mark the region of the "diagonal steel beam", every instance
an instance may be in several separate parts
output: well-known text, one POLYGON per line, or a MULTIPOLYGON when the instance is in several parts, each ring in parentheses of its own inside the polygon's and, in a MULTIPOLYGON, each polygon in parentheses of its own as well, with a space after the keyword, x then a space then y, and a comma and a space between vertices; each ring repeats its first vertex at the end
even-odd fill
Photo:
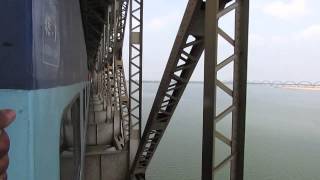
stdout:
POLYGON ((178 103, 202 53, 203 49, 203 36, 196 33, 202 30, 197 28, 199 27, 191 25, 201 19, 198 18, 203 16, 204 10, 202 7, 202 1, 194 0, 190 0, 189 2, 171 53, 164 73, 154 102, 145 128, 131 172, 132 176, 138 179, 143 179, 147 168, 168 125, 178 103), (180 64, 179 62, 184 63, 191 67, 179 70, 177 70, 180 64), (202 43, 190 43, 191 41, 200 42, 202 43), (188 48, 192 50, 187 51, 188 48))

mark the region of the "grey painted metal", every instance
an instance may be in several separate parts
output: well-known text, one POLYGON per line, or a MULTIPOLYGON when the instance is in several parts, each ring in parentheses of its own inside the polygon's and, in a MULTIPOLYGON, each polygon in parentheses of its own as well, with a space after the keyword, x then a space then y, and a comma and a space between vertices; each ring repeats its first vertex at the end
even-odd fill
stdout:
POLYGON ((100 45, 101 35, 103 32, 104 24, 107 24, 108 20, 107 18, 108 12, 108 7, 112 6, 113 2, 110 0, 80 0, 81 4, 81 9, 83 25, 84 30, 87 49, 88 58, 89 62, 88 62, 90 70, 93 70, 94 67, 96 62, 99 48, 100 45))
POLYGON ((205 62, 204 99, 203 148, 202 180, 215 179, 214 175, 221 169, 230 164, 230 180, 243 180, 244 156, 245 128, 246 95, 247 73, 247 59, 248 37, 248 26, 249 0, 233 0, 230 5, 217 12, 218 0, 207 0, 206 10, 205 39, 205 62), (222 29, 218 27, 218 19, 232 11, 235 12, 235 34, 234 39, 222 29), (233 54, 217 65, 218 48, 217 50, 218 34, 235 49, 233 54), (217 88, 219 88, 232 98, 232 104, 220 113, 216 111, 217 88), (217 73, 222 69, 233 62, 233 87, 230 87, 218 79, 217 73), (216 139, 227 145, 230 149, 230 154, 221 161, 215 164, 215 141, 216 139), (228 114, 232 114, 231 140, 216 128, 216 123, 226 119, 228 114))
MULTIPOLYGON (((204 49, 206 47, 205 61, 204 110, 202 179, 214 179, 214 173, 223 168, 231 162, 231 180, 243 180, 243 166, 245 119, 246 87, 248 22, 248 0, 208 0, 204 1, 196 0, 189 0, 188 5, 172 50, 153 105, 130 173, 137 179, 144 179, 146 170, 165 131, 204 49), (234 47, 235 53, 217 65, 217 40, 218 34, 234 47), (218 26, 218 19, 235 10, 236 14, 235 39, 218 26), (221 89, 234 99, 232 104, 220 113, 216 112, 216 88, 221 89), (232 153, 215 166, 214 162, 215 142, 216 138, 230 147, 232 153), (232 63, 234 64, 234 73, 233 88, 229 87, 223 82, 217 79, 217 72, 232 63), (232 114, 232 138, 230 139, 216 129, 215 124, 225 119, 228 114, 232 114), (231 2, 226 8, 225 5, 229 2, 231 2)), ((138 130, 141 137, 142 72, 143 5, 143 0, 131 0, 130 11, 129 79, 129 98, 128 96, 123 64, 122 51, 128 6, 128 0, 103 1, 85 2, 85 25, 87 47, 89 55, 103 70, 104 76, 97 81, 103 81, 103 86, 97 87, 98 91, 106 91, 106 96, 110 98, 109 104, 115 130, 115 114, 119 113, 122 129, 121 133, 129 147, 130 156, 130 140, 133 135, 131 131, 138 130)), ((121 144, 121 138, 116 135, 114 134, 115 144, 121 144)))
POLYGON ((115 36, 114 29, 115 26, 113 25, 114 21, 114 8, 113 6, 109 6, 108 9, 108 22, 107 27, 108 25, 107 32, 108 39, 107 42, 107 49, 106 60, 108 65, 114 64, 113 63, 113 53, 115 45, 115 36))
POLYGON ((247 70, 248 48, 248 37, 249 15, 249 0, 238 0, 236 1, 240 6, 236 8, 235 27, 236 30, 235 35, 235 51, 236 57, 234 63, 234 75, 235 73, 234 82, 234 103, 237 108, 234 112, 232 122, 232 154, 234 154, 234 157, 231 161, 231 180, 243 180, 244 172, 244 157, 245 135, 246 107, 247 80, 247 70))
MULTIPOLYGON (((245 101, 242 99, 245 98, 246 74, 246 54, 243 58, 242 54, 246 47, 240 53, 242 58, 241 63, 236 63, 239 56, 237 52, 217 65, 217 38, 218 34, 233 46, 238 46, 242 43, 246 44, 245 38, 240 40, 237 37, 234 41, 225 31, 218 27, 217 19, 240 7, 239 1, 232 2, 226 7, 224 6, 232 0, 221 0, 220 3, 216 0, 207 1, 207 3, 202 1, 190 0, 179 30, 175 43, 162 79, 143 134, 131 173, 137 179, 144 179, 146 169, 160 141, 185 88, 204 48, 204 37, 206 40, 206 48, 208 52, 206 53, 204 103, 203 165, 202 173, 202 179, 211 179, 216 171, 222 168, 230 161, 234 161, 235 156, 239 157, 238 163, 231 172, 232 178, 236 172, 240 176, 244 166, 240 166, 243 157, 244 141, 244 122, 245 101), (238 87, 231 89, 217 78, 217 71, 234 61, 235 70, 234 77, 236 81, 241 76, 242 83, 233 83, 238 87), (215 141, 214 136, 223 142, 232 147, 233 150, 237 150, 236 154, 231 154, 215 167, 214 164, 214 154, 215 150, 214 143, 215 141), (233 124, 232 137, 233 141, 230 140, 220 132, 216 131, 215 124, 215 120, 219 121, 226 117, 229 113, 233 113, 233 124), (216 114, 216 90, 217 86, 229 95, 233 97, 233 104, 219 114, 216 114), (205 18, 204 7, 208 8, 207 9, 205 18), (235 99, 233 95, 240 93, 235 99), (234 138, 238 141, 235 146, 234 138), (241 111, 241 113, 235 114, 236 111, 241 111), (234 128, 236 123, 239 128, 234 128), (206 30, 203 29, 206 22, 206 30), (193 40, 189 42, 190 36, 193 40), (237 121, 241 121, 240 125, 237 121)), ((248 26, 248 23, 243 20, 244 26, 248 26)))
POLYGON ((105 75, 107 86, 107 99, 109 106, 109 108, 108 108, 111 114, 111 118, 114 124, 114 118, 116 109, 116 105, 115 88, 115 81, 113 67, 114 66, 110 65, 107 64, 105 68, 105 75))
POLYGON ((215 0, 206 0, 205 25, 205 39, 204 74, 204 84, 203 107, 203 131, 202 154, 202 180, 210 180, 214 178, 212 171, 214 167, 214 160, 215 141, 214 136, 215 126, 214 119, 216 112, 216 88, 215 81, 216 83, 217 74, 215 68, 217 61, 217 45, 218 40, 217 33, 218 33, 217 28, 218 24, 217 20, 217 16, 219 4, 219 1, 215 0))
POLYGON ((115 41, 114 48, 115 60, 122 60, 122 50, 124 38, 126 24, 128 11, 129 1, 130 0, 115 0, 114 12, 115 18, 114 22, 115 30, 114 35, 115 33, 115 41))
POLYGON ((108 22, 106 30, 107 41, 105 58, 106 58, 104 66, 105 77, 107 85, 106 84, 107 92, 107 99, 109 106, 108 111, 110 111, 112 122, 113 120, 114 128, 113 133, 114 139, 118 139, 117 134, 115 130, 117 126, 121 127, 120 125, 116 124, 115 117, 116 113, 119 112, 118 99, 118 93, 117 86, 116 88, 117 82, 115 76, 114 60, 115 42, 115 32, 116 26, 114 24, 116 18, 117 20, 115 13, 115 3, 114 3, 108 7, 108 12, 107 10, 108 18, 108 22))
POLYGON ((139 143, 141 138, 141 134, 142 102, 142 70, 143 42, 143 0, 130 0, 130 5, 129 12, 130 10, 129 33, 129 116, 130 132, 129 155, 130 163, 128 163, 130 169, 131 162, 133 162, 136 152, 136 148, 133 146, 138 146, 138 144, 134 144, 134 142, 139 143), (138 137, 135 135, 138 134, 138 137))
POLYGON ((123 129, 123 134, 125 141, 129 141, 129 128, 130 130, 129 121, 129 109, 128 105, 129 105, 128 101, 129 101, 126 82, 123 65, 122 52, 123 43, 126 24, 127 15, 128 7, 128 0, 115 0, 114 9, 114 34, 115 40, 114 38, 113 57, 113 63, 115 75, 115 84, 117 92, 115 93, 118 99, 117 102, 117 107, 120 113, 120 117, 123 129))
POLYGON ((129 110, 128 103, 129 99, 128 97, 127 88, 124 71, 123 64, 122 60, 116 60, 115 63, 115 73, 117 90, 118 100, 118 106, 120 113, 120 118, 122 122, 123 129, 123 133, 125 141, 129 141, 130 131, 129 133, 130 128, 129 121, 129 110))
POLYGON ((204 2, 197 0, 190 0, 186 10, 177 36, 163 76, 154 102, 145 128, 131 172, 132 176, 138 179, 144 179, 147 166, 148 166, 165 131, 180 99, 202 53, 203 49, 203 36, 197 33, 203 31, 203 29, 195 29, 199 26, 192 26, 192 23, 197 22, 204 12, 202 4, 204 2))

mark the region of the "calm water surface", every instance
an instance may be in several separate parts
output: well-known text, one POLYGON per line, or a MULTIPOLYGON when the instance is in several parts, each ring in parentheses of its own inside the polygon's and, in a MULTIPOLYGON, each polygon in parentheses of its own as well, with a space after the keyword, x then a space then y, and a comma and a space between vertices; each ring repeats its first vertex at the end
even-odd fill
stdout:
MULTIPOLYGON (((315 91, 293 90, 277 88, 261 85, 248 85, 247 110, 246 140, 245 159, 245 180, 320 180, 320 91, 315 91)), ((198 83, 193 83, 188 85, 184 95, 162 140, 148 170, 147 179, 152 180, 199 180, 201 176, 201 155, 202 133, 202 99, 203 85, 198 83)), ((158 83, 144 83, 144 123, 146 120, 158 87, 158 83)), ((226 135, 230 137, 230 129, 231 117, 227 117, 224 121, 219 122, 217 128, 226 135)), ((218 149, 216 156, 216 160, 222 160, 229 152, 227 147, 218 141, 216 141, 218 149)), ((231 99, 219 91, 219 97, 217 101, 219 105, 218 112, 231 103, 231 99)), ((216 175, 217 180, 228 180, 227 173, 229 167, 227 166, 216 175)))

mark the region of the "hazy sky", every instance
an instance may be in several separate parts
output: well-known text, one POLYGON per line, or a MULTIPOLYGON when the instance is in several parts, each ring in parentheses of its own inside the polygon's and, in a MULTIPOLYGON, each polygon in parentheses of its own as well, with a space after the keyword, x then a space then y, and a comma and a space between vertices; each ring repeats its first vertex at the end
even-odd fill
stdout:
MULTIPOLYGON (((320 4, 320 0, 250 0, 249 60, 248 80, 258 80, 303 81, 303 80, 315 82, 320 80, 320 75, 319 71, 320 65, 320 13, 319 8, 320 4)), ((160 80, 169 56, 178 29, 188 0, 145 0, 144 38, 144 80, 160 80)), ((191 80, 203 81, 203 59, 201 59, 191 80)), ((221 27, 225 28, 227 32, 233 33, 232 20, 232 14, 221 20, 221 27)), ((219 41, 219 58, 227 57, 231 49, 223 41, 219 41)), ((225 80, 230 80, 230 69, 219 74, 220 79, 225 80)), ((127 48, 125 48, 125 59, 127 59, 127 48)))

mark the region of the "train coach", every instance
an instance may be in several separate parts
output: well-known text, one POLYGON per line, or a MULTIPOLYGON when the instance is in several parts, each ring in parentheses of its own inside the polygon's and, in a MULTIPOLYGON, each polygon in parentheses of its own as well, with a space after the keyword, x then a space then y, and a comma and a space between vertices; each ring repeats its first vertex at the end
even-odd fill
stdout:
POLYGON ((76 174, 81 174, 84 146, 85 129, 87 117, 88 98, 90 89, 88 75, 88 66, 85 39, 80 9, 80 2, 76 0, 61 1, 57 0, 50 1, 36 0, 6 0, 0 2, 0 20, 1 24, 0 33, 0 109, 8 108, 16 110, 16 121, 7 129, 11 139, 10 155, 10 165, 7 172, 10 180, 55 180, 60 179, 60 173, 59 164, 61 143, 61 129, 64 120, 69 122, 74 127, 72 132, 73 138, 74 150, 79 166, 76 174))

